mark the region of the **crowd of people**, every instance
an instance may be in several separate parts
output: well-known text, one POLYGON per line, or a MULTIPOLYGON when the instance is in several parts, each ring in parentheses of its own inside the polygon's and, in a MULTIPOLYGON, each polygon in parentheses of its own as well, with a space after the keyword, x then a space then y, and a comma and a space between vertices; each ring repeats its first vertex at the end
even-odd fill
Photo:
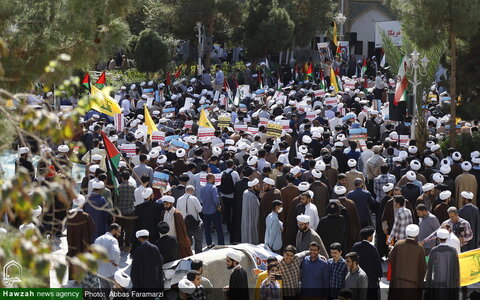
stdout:
MULTIPOLYGON (((458 253, 478 248, 480 239, 480 217, 476 205, 479 198, 480 155, 478 151, 462 154, 452 147, 443 153, 439 144, 447 131, 448 115, 437 115, 441 98, 435 86, 427 93, 431 110, 424 111, 429 123, 429 139, 423 146, 410 137, 410 117, 391 104, 396 85, 379 72, 370 76, 338 76, 335 87, 327 77, 324 82, 313 76, 301 81, 271 78, 264 72, 265 80, 259 80, 256 71, 248 75, 252 86, 234 102, 235 95, 241 89, 227 84, 221 67, 217 66, 214 75, 205 70, 202 75, 178 80, 169 85, 164 82, 133 83, 122 87, 114 94, 124 116, 117 122, 93 110, 80 120, 75 141, 82 142, 87 152, 77 155, 86 168, 79 195, 72 199, 72 206, 33 212, 38 224, 21 224, 20 231, 37 226, 54 235, 60 235, 63 229, 61 220, 66 219, 68 257, 86 251, 92 243, 107 248, 111 261, 101 263, 97 274, 89 274, 89 279, 100 278, 98 284, 105 288, 126 288, 131 283, 134 289, 160 289, 164 287, 163 264, 206 251, 217 245, 232 245, 240 243, 261 244, 283 258, 269 257, 266 271, 257 283, 259 299, 380 299, 379 282, 384 275, 382 262, 389 261, 389 299, 421 299, 423 294, 429 299, 454 299, 460 288, 458 253), (130 253, 132 260, 130 276, 118 268, 121 250, 130 253), (110 144, 120 151, 122 158, 117 167, 112 169, 110 144), (159 135, 144 130, 150 119, 154 122, 159 135), (252 83, 266 83, 259 91, 252 83), (390 120, 395 113, 398 121, 390 120)), ((46 145, 35 152, 42 158, 36 169, 29 158, 32 151, 27 147, 20 147, 17 170, 26 169, 39 184, 53 180, 58 172, 70 172, 72 147, 46 145)), ((178 283, 180 299, 209 299, 210 280, 202 276, 202 261, 194 260, 187 276, 178 283)), ((247 271, 240 264, 241 252, 231 249, 226 258, 227 268, 232 269, 230 284, 225 289, 229 299, 248 299, 247 271)), ((478 120, 462 122, 460 131, 474 134, 478 129, 478 120)))

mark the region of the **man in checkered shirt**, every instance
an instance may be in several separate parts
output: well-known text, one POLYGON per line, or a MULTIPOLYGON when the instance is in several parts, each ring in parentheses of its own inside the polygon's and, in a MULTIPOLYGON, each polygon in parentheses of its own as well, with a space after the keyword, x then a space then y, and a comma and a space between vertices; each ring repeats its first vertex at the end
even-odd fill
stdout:
POLYGON ((405 232, 407 226, 413 223, 412 215, 409 209, 405 208, 405 199, 402 195, 398 195, 394 197, 394 205, 396 209, 398 209, 395 216, 395 220, 389 237, 387 241, 387 245, 391 243, 392 239, 395 239, 395 241, 400 241, 398 240, 406 239, 406 230, 405 232))
POLYGON ((285 247, 285 248, 283 257, 279 263, 279 270, 282 277, 282 281, 283 293, 284 299, 293 298, 297 296, 299 292, 300 272, 300 265, 304 257, 308 254, 309 250, 296 254, 296 249, 293 245, 289 245, 285 247))

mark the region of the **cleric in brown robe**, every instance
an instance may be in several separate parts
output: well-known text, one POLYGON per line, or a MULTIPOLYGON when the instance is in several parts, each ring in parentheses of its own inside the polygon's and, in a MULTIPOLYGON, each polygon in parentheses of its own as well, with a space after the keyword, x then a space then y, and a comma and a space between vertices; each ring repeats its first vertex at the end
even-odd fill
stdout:
POLYGON ((260 194, 259 219, 259 242, 262 243, 264 242, 265 233, 266 229, 266 219, 268 215, 272 212, 272 204, 274 200, 278 200, 282 201, 282 196, 280 190, 275 188, 275 181, 269 177, 263 179, 263 186, 264 192, 260 194))
POLYGON ((416 224, 411 224, 406 227, 406 233, 407 239, 396 242, 395 245, 389 254, 388 260, 391 265, 391 279, 388 294, 388 300, 422 300, 422 290, 424 282, 424 278, 426 273, 426 266, 425 253, 423 247, 415 240, 419 232, 419 228, 416 224))
MULTIPOLYGON (((392 197, 391 199, 387 201, 384 208, 381 219, 382 223, 386 222, 387 228, 387 233, 388 235, 391 231, 395 220, 395 216, 396 212, 394 208, 394 201, 392 197)), ((413 209, 410 203, 406 198, 405 200, 405 207, 410 210, 412 214, 412 218, 415 224, 417 221, 416 213, 413 209)), ((394 196, 399 195, 401 195, 401 191, 397 189, 399 189, 400 188, 395 188, 394 196)), ((383 224, 382 227, 384 226, 383 224)))
MULTIPOLYGON (((355 204, 352 200, 346 198, 345 196, 347 189, 343 186, 337 185, 339 186, 335 186, 334 191, 338 197, 337 199, 340 205, 346 209, 347 213, 346 217, 347 219, 346 241, 344 247, 346 253, 350 252, 351 248, 355 242, 360 241, 360 232, 361 228, 359 215, 355 204)), ((341 212, 342 214, 345 212, 341 212)))
MULTIPOLYGON (((288 211, 288 215, 284 214, 286 216, 284 224, 284 230, 285 234, 284 245, 296 245, 296 238, 298 230, 298 226, 296 216, 305 212, 305 206, 301 205, 300 195, 294 198, 290 203, 290 207, 288 211)), ((310 189, 310 184, 305 182, 301 182, 297 188, 298 192, 301 193, 310 189)), ((287 177, 295 179, 291 173, 287 177)), ((284 204, 285 207, 285 201, 284 204)))
MULTIPOLYGON (((68 212, 66 224, 67 228, 67 235, 68 251, 66 255, 69 257, 73 257, 79 253, 86 252, 89 246, 93 243, 92 238, 93 234, 95 230, 95 226, 94 222, 88 213, 83 211, 83 206, 85 202, 85 197, 82 195, 78 195, 78 197, 73 200, 73 204, 77 206, 68 212)), ((73 270, 71 266, 69 269, 70 278, 73 270)))
POLYGON ((170 226, 168 234, 176 237, 178 244, 178 259, 179 259, 193 255, 191 248, 191 242, 188 236, 184 218, 181 212, 173 206, 174 201, 175 203, 175 198, 171 196, 164 196, 160 199, 162 200, 165 208, 162 212, 160 216, 161 221, 167 222, 170 226))
MULTIPOLYGON (((310 190, 314 192, 314 196, 312 199, 312 203, 317 207, 319 219, 327 215, 327 206, 329 202, 329 189, 326 184, 319 179, 322 177, 322 172, 315 169, 311 171, 314 179, 313 183, 311 183, 310 190)), ((329 247, 329 245, 326 246, 329 247)))

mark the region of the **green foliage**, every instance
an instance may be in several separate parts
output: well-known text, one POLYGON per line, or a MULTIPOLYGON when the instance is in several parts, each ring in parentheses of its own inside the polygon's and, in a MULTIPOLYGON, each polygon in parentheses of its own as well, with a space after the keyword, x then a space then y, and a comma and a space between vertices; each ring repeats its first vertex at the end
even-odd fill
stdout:
POLYGON ((248 14, 244 24, 245 28, 244 33, 244 45, 247 51, 247 55, 252 58, 264 57, 270 54, 276 54, 285 49, 291 44, 293 37, 294 23, 290 18, 287 11, 279 6, 276 0, 250 0, 248 3, 248 14))
POLYGON ((128 42, 127 53, 128 57, 133 57, 135 48, 138 42, 139 36, 137 35, 132 35, 128 42))
POLYGON ((134 53, 134 57, 136 62, 137 68, 140 72, 144 72, 148 73, 157 71, 161 69, 165 69, 167 67, 170 60, 170 56, 169 51, 167 45, 163 42, 158 34, 154 31, 150 29, 145 29, 147 30, 142 31, 136 45, 134 53))
MULTIPOLYGON (((462 157, 470 157, 470 153, 474 151, 478 151, 480 148, 480 132, 475 132, 472 134, 467 134, 465 133, 456 135, 456 148, 462 155, 462 157)), ((440 145, 443 153, 446 154, 448 149, 451 145, 449 136, 446 139, 440 142, 440 145)))
POLYGON ((323 32, 327 30, 330 23, 333 18, 334 9, 336 8, 336 2, 331 0, 320 1, 316 0, 279 0, 280 5, 286 9, 291 19, 295 25, 293 36, 294 42, 296 45, 303 46, 309 44, 317 31, 323 32))
POLYGON ((20 1, 0 0, 0 35, 5 41, 8 46, 8 56, 1 54, 0 63, 5 70, 4 75, 0 74, 0 81, 2 86, 12 91, 23 91, 33 86, 33 82, 39 79, 45 84, 53 83, 55 80, 77 68, 89 67, 99 60, 109 58, 116 49, 125 45, 129 35, 128 26, 120 19, 125 13, 127 7, 131 4, 131 0, 107 0, 103 1, 91 0, 80 0, 62 1, 52 0, 20 1), (61 70, 57 70, 56 75, 48 78, 40 78, 45 66, 61 53, 67 53, 73 58, 61 70))
POLYGON ((114 90, 118 90, 121 86, 126 84, 131 83, 141 82, 146 80, 146 73, 139 72, 136 68, 131 68, 123 72, 119 70, 114 70, 108 71, 113 75, 109 76, 109 86, 111 86, 114 90))
POLYGON ((147 15, 146 6, 148 4, 148 0, 136 0, 134 5, 129 8, 126 17, 126 21, 128 24, 131 33, 138 36, 146 27, 145 24, 145 20, 147 15))

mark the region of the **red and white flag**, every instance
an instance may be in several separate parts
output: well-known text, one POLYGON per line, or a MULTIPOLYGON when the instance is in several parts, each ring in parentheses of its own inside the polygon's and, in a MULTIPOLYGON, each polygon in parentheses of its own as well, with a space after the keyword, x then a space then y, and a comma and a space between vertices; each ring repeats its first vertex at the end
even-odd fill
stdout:
POLYGON ((399 67, 396 87, 394 101, 394 105, 396 106, 401 101, 406 101, 406 90, 408 85, 408 81, 406 72, 407 64, 405 58, 406 57, 403 57, 399 67))

